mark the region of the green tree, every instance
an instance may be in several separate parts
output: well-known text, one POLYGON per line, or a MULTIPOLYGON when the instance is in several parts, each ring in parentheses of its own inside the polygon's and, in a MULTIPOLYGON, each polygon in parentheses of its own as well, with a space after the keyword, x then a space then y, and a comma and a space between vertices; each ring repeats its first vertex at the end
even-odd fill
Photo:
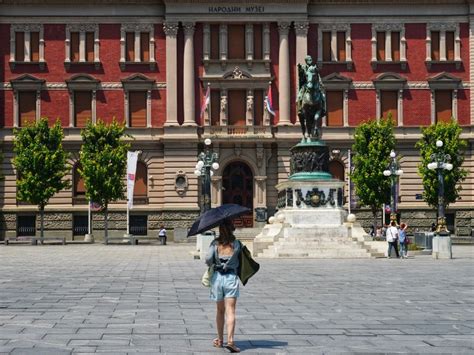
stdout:
POLYGON ((50 128, 46 117, 24 128, 14 130, 14 154, 13 163, 17 171, 17 196, 18 200, 30 203, 38 206, 40 211, 41 224, 40 231, 40 238, 44 239, 44 209, 51 197, 61 190, 70 187, 70 181, 64 178, 66 174, 70 171, 71 167, 68 163, 69 154, 65 152, 62 143, 64 136, 59 120, 50 128))
POLYGON ((93 124, 89 121, 85 129, 81 131, 83 142, 80 153, 80 161, 81 165, 79 171, 84 180, 84 184, 86 189, 86 196, 89 200, 99 204, 104 211, 105 227, 105 241, 108 242, 108 207, 109 203, 124 198, 125 187, 124 180, 126 169, 127 152, 130 145, 124 142, 125 134, 125 127, 118 124, 115 120, 107 126, 103 121, 99 120, 97 124, 93 124))
POLYGON ((452 120, 447 123, 441 122, 422 129, 422 137, 416 144, 416 148, 420 149, 421 162, 418 167, 419 174, 422 178, 423 190, 423 198, 431 207, 438 208, 438 195, 439 183, 436 170, 431 170, 427 167, 430 162, 432 162, 431 155, 441 150, 445 154, 449 154, 451 158, 450 162, 453 166, 452 171, 443 170, 444 182, 444 201, 445 207, 459 199, 459 194, 462 188, 459 183, 463 181, 467 175, 467 171, 461 168, 464 160, 464 151, 467 146, 467 141, 459 139, 462 130, 456 121, 452 120), (444 143, 442 148, 436 148, 436 140, 440 140, 444 143))
POLYGON ((373 215, 373 223, 375 229, 377 226, 377 211, 379 211, 382 205, 390 199, 391 180, 383 175, 383 171, 386 170, 390 162, 390 153, 395 147, 395 137, 393 131, 393 123, 390 113, 387 119, 371 120, 360 125, 356 129, 352 148, 354 152, 353 163, 354 169, 351 174, 351 178, 354 183, 356 193, 362 206, 369 206, 373 215))

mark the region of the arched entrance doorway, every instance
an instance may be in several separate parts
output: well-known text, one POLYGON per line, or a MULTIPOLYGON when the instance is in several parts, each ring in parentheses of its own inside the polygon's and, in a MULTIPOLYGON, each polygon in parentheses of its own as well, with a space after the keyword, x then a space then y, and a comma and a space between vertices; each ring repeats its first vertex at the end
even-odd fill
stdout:
POLYGON ((237 228, 242 227, 253 227, 253 175, 251 170, 248 165, 242 162, 232 162, 224 169, 222 181, 223 193, 222 200, 224 204, 229 203, 233 203, 247 207, 252 211, 235 219, 234 223, 237 228))

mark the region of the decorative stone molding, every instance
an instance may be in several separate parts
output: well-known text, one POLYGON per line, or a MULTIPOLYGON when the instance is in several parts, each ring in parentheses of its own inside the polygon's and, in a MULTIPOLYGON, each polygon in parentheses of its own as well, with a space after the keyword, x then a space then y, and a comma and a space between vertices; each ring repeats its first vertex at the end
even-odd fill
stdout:
POLYGON ((459 23, 451 22, 431 22, 427 23, 426 30, 426 58, 425 62, 429 70, 433 64, 444 63, 454 63, 457 69, 459 69, 461 65, 462 61, 460 54, 461 46, 460 32, 459 23), (440 61, 435 61, 431 56, 432 41, 431 34, 432 31, 440 31, 440 44, 439 42, 440 57, 440 61), (446 32, 454 32, 454 61, 447 61, 446 44, 446 32))
POLYGON ((379 64, 395 64, 399 63, 404 71, 407 64, 406 52, 406 48, 405 27, 404 23, 376 23, 372 25, 372 37, 371 41, 372 55, 371 63, 374 70, 376 69, 379 64), (392 32, 400 32, 400 40, 399 44, 400 52, 400 56, 399 61, 394 61, 392 57, 392 52, 391 48, 392 42, 392 32), (377 55, 377 32, 385 32, 385 58, 378 60, 377 55))
POLYGON ((149 64, 150 70, 154 69, 156 65, 155 56, 154 24, 150 23, 123 23, 121 26, 120 53, 120 58, 119 63, 122 70, 125 70, 126 65, 135 64, 142 64, 145 62, 141 62, 140 56, 141 46, 140 33, 145 32, 149 32, 149 61, 144 64, 149 64), (126 32, 135 32, 135 48, 134 46, 135 57, 133 61, 126 62, 126 56, 126 32))
POLYGON ((163 29, 167 37, 176 37, 178 32, 179 26, 178 22, 168 22, 170 21, 163 23, 163 29))
POLYGON ((125 92, 124 109, 125 118, 126 126, 130 128, 129 101, 129 91, 146 91, 146 109, 147 115, 146 119, 147 123, 147 127, 151 127, 151 92, 154 86, 155 80, 149 78, 142 74, 134 74, 125 79, 122 80, 122 85, 125 92))
POLYGON ((280 36, 284 35, 288 35, 291 24, 290 22, 278 22, 278 28, 280 36))
POLYGON ((92 121, 94 124, 96 121, 96 91, 98 90, 100 81, 91 76, 87 74, 77 74, 66 80, 67 87, 69 92, 70 122, 70 127, 74 127, 74 118, 75 113, 74 100, 74 95, 75 91, 91 91, 92 95, 91 109, 92 121))
POLYGON ((176 173, 175 180, 175 190, 180 196, 184 195, 188 188, 188 180, 187 176, 185 172, 181 170, 180 170, 176 173))
POLYGON ((10 27, 10 57, 9 62, 12 68, 15 69, 15 64, 19 63, 24 64, 39 64, 40 69, 43 71, 45 62, 44 55, 44 49, 45 45, 44 36, 44 29, 42 24, 29 23, 25 24, 12 24, 10 27), (38 62, 31 62, 31 54, 29 48, 31 32, 39 32, 39 57, 38 62), (25 44, 24 58, 15 58, 16 48, 16 32, 25 32, 24 46, 25 44))
POLYGON ((183 25, 184 34, 187 36, 191 36, 194 35, 195 29, 195 23, 193 22, 184 22, 183 25))
POLYGON ((324 64, 339 63, 345 63, 349 71, 352 69, 352 47, 351 32, 351 28, 350 24, 346 23, 322 23, 318 25, 318 56, 317 61, 322 68, 323 62, 323 32, 331 32, 331 45, 332 57, 336 59, 333 59, 329 62, 324 62, 324 64), (337 46, 337 32, 345 32, 345 50, 346 56, 345 61, 341 62, 337 61, 337 54, 336 56, 337 46))
POLYGON ((309 27, 309 23, 306 21, 296 21, 294 24, 294 26, 295 32, 297 36, 307 36, 309 27))
POLYGON ((82 24, 67 24, 66 27, 65 54, 65 65, 67 69, 70 67, 71 61, 70 54, 71 51, 70 46, 71 36, 71 32, 80 32, 79 62, 74 62, 74 64, 84 63, 89 64, 86 60, 86 39, 85 34, 88 32, 94 32, 94 59, 93 61, 97 70, 100 67, 99 50, 100 41, 99 36, 99 25, 96 23, 84 23, 82 24))
POLYGON ((396 73, 383 73, 379 75, 373 80, 374 86, 377 90, 398 90, 403 89, 407 81, 407 79, 403 77, 396 73))
POLYGON ((13 101, 13 109, 14 127, 18 127, 20 122, 20 116, 19 97, 21 91, 35 91, 36 114, 35 119, 39 120, 41 116, 41 90, 43 89, 45 81, 44 79, 40 79, 28 74, 24 74, 10 81, 10 87, 14 90, 13 101))

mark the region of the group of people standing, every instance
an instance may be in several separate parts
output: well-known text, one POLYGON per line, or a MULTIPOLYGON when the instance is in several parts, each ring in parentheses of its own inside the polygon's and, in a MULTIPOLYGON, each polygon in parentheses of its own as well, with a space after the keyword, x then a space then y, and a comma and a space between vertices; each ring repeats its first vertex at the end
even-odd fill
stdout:
POLYGON ((406 233, 407 226, 405 223, 401 223, 398 229, 395 221, 392 221, 390 227, 387 228, 386 233, 386 239, 388 243, 387 258, 391 258, 391 251, 393 247, 397 258, 408 258, 408 248, 409 240, 406 233), (399 254, 398 243, 400 246, 400 252, 399 254))

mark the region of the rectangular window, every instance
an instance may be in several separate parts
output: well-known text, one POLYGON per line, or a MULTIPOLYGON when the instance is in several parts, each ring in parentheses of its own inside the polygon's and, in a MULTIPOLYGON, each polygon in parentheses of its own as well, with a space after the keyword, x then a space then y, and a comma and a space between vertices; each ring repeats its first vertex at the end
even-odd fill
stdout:
POLYGON ((254 125, 257 126, 262 126, 263 124, 264 101, 264 97, 263 90, 255 90, 254 93, 254 125))
POLYGON ((135 61, 135 34, 132 32, 127 32, 126 35, 126 60, 127 62, 131 62, 135 61))
POLYGON ((140 60, 143 62, 149 62, 150 58, 150 36, 149 32, 144 32, 140 33, 140 60))
POLYGON ((438 90, 435 92, 436 122, 449 122, 452 117, 452 90, 438 90))
POLYGON ((210 52, 210 59, 217 60, 220 58, 219 51, 219 33, 220 33, 219 29, 219 25, 211 25, 210 28, 211 43, 209 44, 211 45, 210 52))
POLYGON ((340 32, 342 31, 338 32, 337 33, 337 51, 338 61, 344 61, 346 60, 345 41, 345 32, 340 32))
POLYGON ((146 127, 147 123, 147 97, 146 99, 147 93, 144 91, 130 91, 129 94, 129 127, 146 127))
POLYGON ((398 103, 397 92, 395 91, 381 91, 381 117, 386 118, 388 117, 389 113, 391 113, 392 118, 396 123, 397 121, 398 113, 397 109, 398 107, 398 103))
POLYGON ((17 218, 17 235, 18 237, 27 236, 35 236, 36 234, 36 216, 34 215, 26 215, 22 216, 18 215, 17 218))
POLYGON ((386 60, 385 51, 385 36, 386 38, 385 32, 377 32, 377 60, 380 61, 384 61, 386 60))
POLYGON ((439 61, 440 59, 440 32, 438 31, 431 31, 431 59, 434 61, 439 61))
POLYGON ((392 61, 400 61, 400 32, 391 32, 391 51, 392 61))
POLYGON ((139 235, 146 236, 147 234, 147 215, 130 215, 130 233, 134 235, 139 235))
POLYGON ((71 62, 79 62, 80 56, 80 33, 78 32, 71 32, 70 37, 70 56, 71 62))
POLYGON ((327 126, 344 126, 343 117, 343 91, 328 91, 327 94, 327 126))
POLYGON ((39 32, 31 32, 30 35, 30 60, 33 62, 39 62, 39 32))
POLYGON ((453 31, 450 31, 446 32, 446 56, 448 61, 454 61, 454 48, 455 44, 454 37, 454 33, 453 31))
POLYGON ((86 215, 73 215, 73 236, 75 236, 84 235, 88 233, 88 216, 86 215))
POLYGON ((254 24, 256 25, 253 25, 254 48, 254 59, 261 59, 263 58, 262 41, 262 25, 258 24, 254 24))
POLYGON ((15 60, 18 61, 24 61, 25 53, 25 47, 24 32, 16 32, 15 35, 15 60))
POLYGON ((245 25, 228 25, 228 58, 231 59, 245 59, 245 25))
POLYGON ((18 93, 19 103, 18 101, 19 113, 19 127, 25 127, 28 123, 32 123, 36 121, 36 92, 32 91, 21 91, 18 93))
POLYGON ((86 61, 89 62, 93 62, 94 60, 94 32, 86 32, 86 44, 85 42, 86 48, 86 61))
POLYGON ((331 61, 332 56, 331 53, 331 32, 323 32, 322 36, 324 37, 322 38, 323 44, 322 49, 323 51, 323 61, 327 62, 331 61))
POLYGON ((232 126, 246 126, 246 90, 228 90, 228 124, 232 126))
POLYGON ((74 91, 74 126, 81 128, 86 127, 87 121, 92 120, 92 93, 89 91, 74 91))
POLYGON ((220 90, 211 90, 210 106, 211 122, 211 126, 219 126, 220 124, 220 90))

